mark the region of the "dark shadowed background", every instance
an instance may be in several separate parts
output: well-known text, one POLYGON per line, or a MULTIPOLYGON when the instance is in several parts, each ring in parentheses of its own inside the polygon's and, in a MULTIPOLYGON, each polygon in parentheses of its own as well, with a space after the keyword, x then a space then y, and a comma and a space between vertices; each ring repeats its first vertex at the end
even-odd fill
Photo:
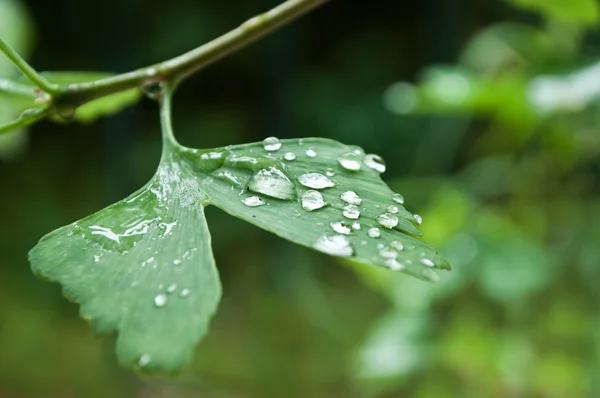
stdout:
MULTIPOLYGON (((322 136, 357 145, 384 158, 389 168, 382 178, 406 198, 407 208, 422 215, 424 239, 449 256, 454 269, 436 285, 366 266, 360 267, 296 246, 211 207, 207 210, 215 255, 224 286, 223 299, 206 338, 198 346, 194 361, 178 379, 143 379, 118 367, 113 348, 114 336, 95 336, 78 314, 78 307, 62 298, 59 285, 38 281, 30 272, 26 254, 43 234, 94 212, 130 194, 151 178, 161 154, 157 104, 148 100, 89 125, 40 123, 27 131, 0 137, 0 398, 134 397, 139 398, 280 398, 600 397, 600 46, 597 3, 593 0, 478 0, 367 1, 337 0, 252 46, 206 69, 181 87, 175 99, 175 131, 182 144, 202 148, 257 141, 273 135, 282 138, 322 136)), ((234 27, 279 1, 189 0, 151 1, 0 0, 0 34, 23 51, 38 70, 96 70, 123 72, 178 55, 234 27)), ((15 74, 3 57, 0 72, 15 74)))

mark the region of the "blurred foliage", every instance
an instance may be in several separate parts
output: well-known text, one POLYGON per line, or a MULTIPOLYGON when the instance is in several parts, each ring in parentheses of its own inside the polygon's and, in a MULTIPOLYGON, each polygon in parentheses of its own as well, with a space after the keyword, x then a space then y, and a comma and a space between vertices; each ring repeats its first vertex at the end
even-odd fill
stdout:
MULTIPOLYGON (((424 219, 425 241, 445 250, 454 268, 436 284, 327 258, 293 245, 214 210, 207 211, 219 270, 223 280, 223 301, 191 368, 176 380, 143 380, 116 368, 111 339, 96 339, 77 317, 77 307, 62 300, 59 287, 35 280, 29 269, 25 254, 45 232, 87 215, 131 193, 151 176, 161 151, 155 105, 147 101, 89 126, 41 124, 33 127, 29 152, 0 164, 2 179, 0 245, 0 397, 273 397, 356 398, 521 397, 600 397, 600 155, 599 47, 598 8, 596 1, 456 1, 429 0, 421 2, 334 2, 262 42, 213 67, 180 89, 175 110, 177 135, 186 146, 209 147, 259 140, 268 136, 292 137, 325 136, 383 155, 389 167, 383 177, 424 219)), ((42 70, 63 69, 123 71, 167 58, 211 38, 276 2, 199 2, 172 0, 169 5, 111 1, 96 2, 92 19, 81 2, 29 0, 27 4, 41 35, 32 63, 42 70)))

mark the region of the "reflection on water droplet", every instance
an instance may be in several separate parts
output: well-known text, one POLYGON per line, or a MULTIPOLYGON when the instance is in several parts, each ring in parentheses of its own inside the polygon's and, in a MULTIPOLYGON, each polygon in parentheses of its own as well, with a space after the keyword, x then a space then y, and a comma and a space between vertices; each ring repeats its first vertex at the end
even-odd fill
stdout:
POLYGON ((265 150, 268 151, 276 151, 280 149, 282 145, 278 138, 276 137, 268 137, 263 140, 263 145, 265 150))
POLYGON ((365 155, 363 162, 370 168, 380 173, 381 173, 385 172, 386 168, 384 160, 379 156, 374 154, 367 154, 369 155, 365 155))
POLYGON ((308 211, 312 211, 325 207, 326 203, 321 193, 315 190, 307 190, 302 196, 301 202, 303 209, 308 211))
POLYGON ((387 212, 393 214, 397 214, 399 212, 399 208, 398 207, 394 205, 391 205, 387 207, 387 212))
POLYGON ((392 248, 398 251, 400 251, 404 250, 404 247, 402 243, 396 240, 395 240, 391 242, 390 245, 392 248))
POLYGON ((351 229, 346 223, 342 221, 337 221, 339 222, 332 222, 330 223, 330 227, 336 232, 345 235, 349 235, 352 231, 351 229))
POLYGON ((309 188, 316 189, 322 189, 332 187, 336 184, 326 176, 319 173, 313 172, 311 173, 302 174, 302 175, 298 177, 298 181, 303 185, 309 188))
POLYGON ((403 204, 404 204, 404 198, 401 194, 397 193, 394 193, 392 196, 392 201, 393 199, 396 203, 403 204))
POLYGON ((287 152, 286 154, 285 152, 284 158, 285 160, 292 161, 296 159, 296 155, 295 154, 291 152, 287 152))
POLYGON ((176 291, 177 287, 177 285, 178 284, 174 283, 172 284, 167 287, 167 291, 168 293, 172 293, 176 291))
POLYGON ((316 151, 315 151, 314 147, 309 147, 305 152, 306 156, 307 156, 311 158, 315 158, 317 155, 316 151))
POLYGON ((378 228, 374 227, 368 230, 368 236, 372 238, 379 238, 381 234, 380 230, 378 228))
POLYGON ((427 258, 422 258, 418 260, 423 264, 429 267, 434 267, 435 265, 433 261, 427 258))
POLYGON ((138 361, 138 365, 141 367, 145 367, 146 366, 150 363, 151 359, 151 356, 148 354, 142 354, 139 359, 138 361))
POLYGON ((158 307, 162 307, 166 305, 167 301, 167 295, 165 294, 160 294, 156 296, 155 295, 154 302, 155 306, 158 307))
POLYGON ((96 225, 94 225, 89 227, 92 231, 92 235, 101 235, 109 239, 118 243, 120 243, 120 239, 118 235, 113 232, 110 228, 106 228, 96 225))
POLYGON ((282 171, 274 167, 268 167, 270 168, 260 170, 252 176, 248 185, 248 190, 276 198, 286 200, 290 200, 295 198, 295 192, 294 185, 282 171))
POLYGON ((323 235, 313 244, 313 248, 330 255, 339 256, 352 256, 354 252, 349 240, 346 236, 340 235, 329 236, 327 235, 323 235))
POLYGON ((260 198, 261 197, 255 196, 250 196, 252 197, 247 197, 243 199, 242 200, 243 204, 249 207, 254 207, 261 206, 266 204, 267 203, 260 198))
POLYGON ((343 168, 350 171, 356 171, 360 170, 361 164, 361 158, 357 154, 353 153, 347 153, 342 155, 338 159, 338 161, 343 168))
POLYGON ((359 222, 356 222, 352 223, 352 229, 355 230, 360 230, 361 228, 361 224, 359 222))
POLYGON ((344 202, 355 205, 359 205, 362 204, 362 199, 356 192, 352 191, 347 191, 343 193, 342 193, 340 197, 344 202))
POLYGON ((418 223, 416 224, 421 225, 423 221, 422 218, 419 214, 413 214, 413 219, 418 223))
POLYGON ((398 217, 392 214, 388 213, 383 213, 377 217, 377 222, 381 225, 386 228, 391 229, 398 225, 399 221, 398 217))
POLYGON ((343 216, 349 219, 358 219, 360 215, 360 211, 358 207, 357 206, 352 204, 347 204, 343 209, 343 216))
POLYGON ((180 294, 180 297, 184 298, 185 297, 189 296, 190 292, 190 290, 186 288, 182 290, 180 294))

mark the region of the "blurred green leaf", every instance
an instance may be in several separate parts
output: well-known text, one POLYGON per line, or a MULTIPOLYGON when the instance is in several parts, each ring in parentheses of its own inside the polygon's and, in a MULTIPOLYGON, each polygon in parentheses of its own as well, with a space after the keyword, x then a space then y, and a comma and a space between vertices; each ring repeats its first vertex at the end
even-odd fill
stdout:
POLYGON ((598 22, 600 9, 597 0, 509 0, 509 2, 518 7, 528 10, 539 12, 545 15, 547 18, 561 20, 580 25, 592 25, 598 22))

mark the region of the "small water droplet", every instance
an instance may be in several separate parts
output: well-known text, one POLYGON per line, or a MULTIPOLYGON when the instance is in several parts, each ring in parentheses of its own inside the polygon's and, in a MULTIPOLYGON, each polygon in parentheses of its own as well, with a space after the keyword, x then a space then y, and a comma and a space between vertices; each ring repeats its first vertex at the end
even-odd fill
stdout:
POLYGON ((302 174, 302 175, 298 177, 298 181, 303 185, 309 188, 316 189, 322 189, 332 187, 336 184, 326 176, 322 174, 315 172, 311 173, 302 174))
POLYGON ((405 267, 395 259, 394 258, 390 258, 385 261, 385 266, 394 271, 398 271, 403 269, 405 267))
POLYGON ((175 265, 179 265, 183 262, 180 261, 182 260, 177 259, 173 260, 173 264, 175 265))
POLYGON ((387 207, 387 212, 393 214, 397 214, 399 212, 399 208, 395 205, 391 205, 387 207))
POLYGON ((312 211, 325 207, 326 203, 321 193, 315 190, 307 190, 302 196, 301 202, 303 210, 312 211))
POLYGON ((383 246, 385 247, 381 248, 379 252, 382 257, 390 259, 396 259, 398 255, 398 252, 388 247, 383 246))
POLYGON ((335 176, 335 171, 331 168, 327 168, 326 171, 326 176, 331 177, 335 176))
POLYGON ((360 216, 360 212, 359 208, 355 205, 351 204, 347 204, 343 209, 343 216, 349 219, 357 220, 360 216))
POLYGON ((145 367, 146 366, 150 363, 151 359, 151 356, 148 354, 142 354, 139 359, 138 361, 138 365, 141 367, 145 367))
POLYGON ((413 214, 413 219, 418 223, 416 224, 421 225, 423 221, 422 218, 419 214, 413 214))
POLYGON ((296 196, 294 185, 284 173, 275 167, 268 167, 270 168, 260 170, 252 176, 248 185, 248 190, 276 198, 286 200, 292 200, 296 196))
POLYGON ((333 230, 338 233, 345 235, 349 235, 352 231, 350 227, 344 222, 343 221, 339 221, 337 222, 331 222, 330 225, 333 230))
POLYGON ((440 279, 439 275, 436 272, 429 268, 425 269, 422 272, 423 277, 427 279, 432 282, 438 282, 440 279))
POLYGON ((361 158, 357 154, 353 153, 347 153, 342 155, 338 159, 338 161, 343 168, 350 171, 356 171, 360 170, 361 166, 361 158))
POLYGON ((394 193, 392 196, 392 200, 400 204, 404 204, 404 197, 399 193, 394 193))
POLYGON ((395 240, 391 242, 390 245, 392 248, 398 251, 400 251, 404 250, 404 247, 402 243, 396 240, 395 240))
POLYGON ((372 238, 378 238, 381 236, 381 232, 380 232, 379 228, 373 227, 368 230, 368 236, 372 238))
POLYGON ((155 295, 154 302, 155 306, 158 307, 162 307, 166 305, 167 301, 167 295, 165 294, 160 294, 156 296, 155 295))
POLYGON ((395 227, 399 224, 399 221, 398 217, 392 214, 388 213, 383 213, 377 217, 377 222, 381 225, 386 228, 391 229, 395 227))
POLYGON ((327 235, 323 235, 313 244, 313 248, 330 255, 339 256, 352 256, 354 252, 349 240, 346 236, 340 235, 329 236, 327 235))
POLYGON ((100 256, 98 255, 94 255, 94 262, 96 263, 100 261, 100 256))
POLYGON ((355 230, 360 230, 361 228, 361 224, 359 222, 356 222, 352 223, 352 229, 355 230))
POLYGON ((152 83, 143 84, 142 89, 145 95, 150 99, 154 100, 158 99, 161 95, 164 89, 164 85, 160 82, 150 82, 152 83))
POLYGON ((189 296, 190 292, 190 290, 186 288, 184 290, 183 288, 180 294, 180 297, 184 298, 185 297, 189 296))
POLYGON ((379 156, 374 154, 367 154, 369 155, 365 155, 363 162, 370 168, 380 173, 381 173, 385 172, 386 168, 384 160, 379 156))
POLYGON ((435 267, 435 265, 433 261, 427 258, 422 258, 418 260, 423 264, 429 267, 435 267))
POLYGON ((256 207, 261 206, 266 204, 266 202, 259 197, 257 196, 252 196, 242 199, 243 204, 249 207, 256 207))
POLYGON ((282 145, 280 141, 277 137, 268 137, 263 140, 263 146, 265 150, 270 152, 279 150, 280 149, 282 145))
POLYGON ((167 287, 167 291, 168 293, 172 293, 176 291, 177 287, 177 285, 178 284, 174 283, 172 284, 167 287))
POLYGON ((306 156, 307 156, 311 158, 315 158, 317 155, 316 151, 315 151, 314 147, 309 147, 305 152, 306 156))
POLYGON ((288 152, 284 154, 284 159, 290 161, 292 161, 296 159, 296 155, 295 154, 291 152, 288 152))
POLYGON ((359 205, 362 204, 362 199, 356 192, 352 191, 347 191, 343 193, 342 193, 340 197, 344 202, 355 205, 359 205))

